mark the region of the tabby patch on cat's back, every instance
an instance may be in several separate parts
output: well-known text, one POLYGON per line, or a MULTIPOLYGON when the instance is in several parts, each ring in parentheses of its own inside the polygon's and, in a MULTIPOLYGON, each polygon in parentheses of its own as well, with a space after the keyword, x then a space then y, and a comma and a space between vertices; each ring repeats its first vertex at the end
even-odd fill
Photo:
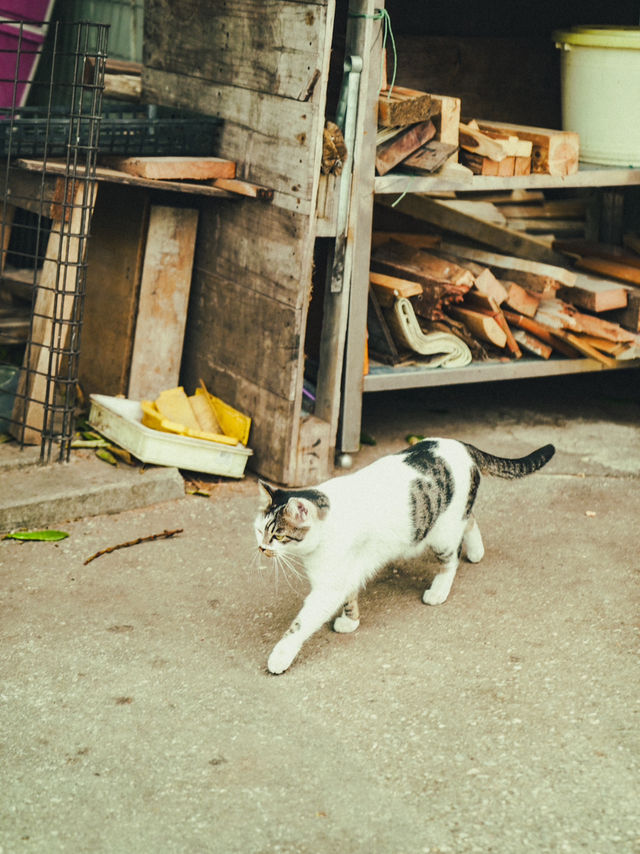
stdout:
POLYGON ((259 551, 284 571, 306 574, 311 588, 297 616, 269 655, 267 666, 270 673, 279 674, 288 668, 307 639, 334 616, 333 629, 338 632, 354 632, 360 624, 357 596, 364 585, 383 567, 393 561, 413 559, 430 549, 441 568, 422 596, 424 604, 439 605, 447 600, 462 553, 470 562, 479 562, 484 555, 483 540, 472 512, 482 474, 511 479, 531 474, 546 465, 556 450, 548 444, 519 459, 499 457, 454 439, 428 438, 408 448, 380 459, 360 470, 305 489, 283 489, 259 482, 262 503, 255 521, 255 532, 259 551))

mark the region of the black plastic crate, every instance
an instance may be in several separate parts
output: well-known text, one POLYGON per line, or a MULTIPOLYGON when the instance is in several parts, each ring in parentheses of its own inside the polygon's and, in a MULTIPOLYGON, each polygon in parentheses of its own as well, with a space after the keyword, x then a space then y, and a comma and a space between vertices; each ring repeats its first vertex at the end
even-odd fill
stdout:
MULTIPOLYGON (((210 117, 177 113, 152 117, 141 111, 116 112, 107 110, 99 120, 98 152, 123 155, 176 155, 210 156, 215 153, 221 120, 210 117)), ((96 141, 90 137, 97 131, 94 121, 53 114, 41 116, 36 109, 23 108, 14 112, 0 109, 0 155, 25 158, 66 157, 69 148, 95 147, 96 141)))

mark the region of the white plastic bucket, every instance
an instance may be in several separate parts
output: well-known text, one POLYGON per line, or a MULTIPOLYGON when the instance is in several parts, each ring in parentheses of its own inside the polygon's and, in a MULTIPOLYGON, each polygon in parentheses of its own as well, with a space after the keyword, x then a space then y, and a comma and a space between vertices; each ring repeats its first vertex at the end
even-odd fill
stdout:
POLYGON ((561 66, 563 130, 578 132, 580 137, 580 160, 604 165, 627 166, 640 166, 640 27, 581 26, 553 33, 556 46, 562 50, 561 66))

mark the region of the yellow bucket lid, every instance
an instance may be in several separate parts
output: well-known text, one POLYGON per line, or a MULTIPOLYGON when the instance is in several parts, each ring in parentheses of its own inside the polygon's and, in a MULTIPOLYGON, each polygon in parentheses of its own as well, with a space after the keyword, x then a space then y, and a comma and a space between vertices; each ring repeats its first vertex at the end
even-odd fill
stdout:
POLYGON ((564 44, 588 47, 594 47, 620 49, 640 49, 640 26, 580 25, 567 30, 553 32, 552 37, 558 47, 564 44))

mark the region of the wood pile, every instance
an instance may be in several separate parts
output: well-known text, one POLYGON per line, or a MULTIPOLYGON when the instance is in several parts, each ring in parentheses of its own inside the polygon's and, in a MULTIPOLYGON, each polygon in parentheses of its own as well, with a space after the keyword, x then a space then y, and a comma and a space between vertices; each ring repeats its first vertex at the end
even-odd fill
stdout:
POLYGON ((590 358, 609 368, 627 360, 640 358, 640 255, 630 248, 620 249, 589 243, 585 240, 559 241, 556 249, 563 247, 578 260, 573 267, 568 255, 565 266, 494 251, 448 234, 375 231, 373 241, 370 281, 370 324, 375 324, 376 334, 369 342, 371 358, 391 365, 417 361, 416 353, 407 349, 405 341, 394 340, 394 325, 389 322, 391 309, 397 299, 409 300, 423 333, 448 331, 466 343, 474 360, 536 358, 590 358), (610 263, 608 277, 591 275, 594 269, 602 270, 610 263), (615 280, 610 270, 620 274, 615 280))
POLYGON ((380 177, 393 170, 421 175, 433 173, 458 160, 474 174, 489 176, 509 176, 539 173, 562 176, 571 175, 578 171, 579 155, 579 137, 577 133, 476 119, 461 121, 461 98, 439 95, 400 86, 382 88, 378 100, 378 122, 376 172, 380 177))
POLYGON ((416 174, 429 174, 441 168, 450 160, 457 160, 461 102, 459 98, 437 95, 395 86, 381 91, 378 100, 378 126, 376 160, 376 171, 378 175, 384 175, 396 168, 416 174))

